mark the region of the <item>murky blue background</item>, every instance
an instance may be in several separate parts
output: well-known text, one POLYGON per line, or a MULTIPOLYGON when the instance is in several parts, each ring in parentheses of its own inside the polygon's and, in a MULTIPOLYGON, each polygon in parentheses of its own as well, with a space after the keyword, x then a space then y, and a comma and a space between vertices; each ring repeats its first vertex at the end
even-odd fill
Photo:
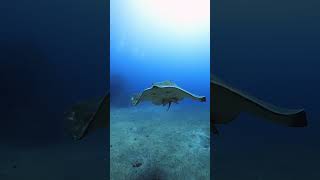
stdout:
POLYGON ((73 104, 103 96, 107 90, 108 66, 107 58, 109 25, 108 20, 108 1, 78 1, 70 0, 44 1, 38 0, 32 1, 14 0, 14 1, 0 1, 0 80, 1 84, 0 91, 0 179, 76 179, 105 178, 107 172, 106 149, 106 138, 100 133, 81 142, 73 142, 65 130, 64 112, 68 112, 73 104))
POLYGON ((319 61, 320 57, 319 14, 318 8, 320 4, 315 0, 303 1, 259 1, 214 1, 211 7, 213 28, 212 33, 213 39, 212 46, 214 55, 211 64, 213 73, 233 86, 259 98, 279 106, 294 108, 305 108, 307 113, 309 126, 301 129, 287 128, 281 127, 250 116, 246 114, 242 114, 239 119, 228 125, 220 127, 220 137, 215 138, 216 145, 215 162, 214 160, 216 180, 225 179, 280 179, 310 179, 315 180, 320 178, 320 174, 318 170, 320 158, 319 154, 320 146, 318 139, 320 135, 319 110, 320 75, 318 70, 320 66, 319 61))

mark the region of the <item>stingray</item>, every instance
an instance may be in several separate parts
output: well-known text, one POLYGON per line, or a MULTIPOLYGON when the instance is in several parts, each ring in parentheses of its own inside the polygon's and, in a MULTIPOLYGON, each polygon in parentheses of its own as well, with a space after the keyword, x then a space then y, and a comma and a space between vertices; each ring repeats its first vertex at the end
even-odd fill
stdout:
POLYGON ((135 95, 131 98, 132 105, 135 106, 144 101, 150 101, 155 105, 159 105, 166 106, 168 103, 168 107, 167 109, 168 111, 172 103, 176 103, 177 104, 185 98, 189 98, 193 100, 201 102, 205 102, 207 97, 203 96, 199 96, 191 93, 183 89, 178 86, 173 82, 169 81, 164 81, 162 82, 153 83, 152 86, 146 89, 142 92, 135 95))
MULTIPOLYGON (((307 120, 305 111, 302 109, 289 109, 277 107, 245 93, 232 87, 217 79, 212 78, 210 81, 211 89, 211 99, 210 106, 211 114, 210 123, 212 132, 216 134, 218 133, 216 125, 229 123, 236 119, 240 113, 245 112, 274 123, 288 127, 303 127, 307 126, 307 120)), ((87 103, 80 104, 71 109, 71 112, 67 113, 67 121, 69 121, 69 126, 68 131, 74 139, 78 140, 95 131, 99 128, 105 128, 109 127, 109 105, 110 93, 107 93, 100 101, 95 108, 90 109, 87 103)), ((195 100, 203 101, 204 100, 202 96, 197 96, 180 89, 178 92, 186 95, 180 95, 177 97, 189 97, 191 98, 196 97, 195 100)), ((167 104, 176 101, 170 98, 163 101, 156 98, 152 98, 150 102, 157 104, 167 104)), ((132 99, 133 106, 145 100, 143 93, 140 93, 132 99)), ((150 88, 160 88, 158 92, 162 92, 161 87, 164 87, 163 84, 168 84, 168 82, 165 83, 155 84, 150 88)), ((153 92, 149 87, 143 92, 153 92)), ((178 86, 174 85, 175 89, 178 86)), ((149 95, 145 97, 150 97, 149 95)))
POLYGON ((211 88, 211 100, 210 104, 211 116, 211 122, 210 122, 213 133, 218 134, 216 127, 217 124, 227 124, 234 120, 238 117, 240 113, 244 112, 256 116, 260 118, 283 126, 292 127, 306 127, 307 123, 306 112, 302 109, 291 109, 278 107, 254 97, 247 94, 228 85, 222 81, 217 78, 211 78, 210 82, 211 88))

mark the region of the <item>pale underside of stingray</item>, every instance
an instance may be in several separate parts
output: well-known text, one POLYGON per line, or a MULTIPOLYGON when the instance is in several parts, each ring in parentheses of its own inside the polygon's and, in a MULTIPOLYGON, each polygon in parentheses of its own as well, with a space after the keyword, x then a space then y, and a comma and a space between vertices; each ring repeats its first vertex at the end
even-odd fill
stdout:
POLYGON ((177 104, 185 98, 189 98, 196 101, 205 102, 206 100, 205 96, 199 96, 191 93, 181 88, 174 83, 170 81, 165 81, 161 82, 153 83, 152 86, 144 90, 143 92, 139 93, 131 98, 132 105, 134 105, 135 106, 144 101, 149 101, 153 103, 155 105, 159 105, 166 106, 168 103, 168 110, 167 108, 168 111, 172 103, 176 103, 177 104))
MULTIPOLYGON (((211 87, 211 100, 210 104, 211 108, 211 127, 213 132, 217 133, 215 125, 220 124, 226 124, 234 120, 241 112, 247 112, 260 118, 282 125, 289 127, 303 127, 307 126, 306 114, 303 109, 299 109, 295 110, 276 107, 270 104, 248 95, 240 91, 235 89, 216 79, 211 79, 210 83, 211 87)), ((100 102, 94 110, 89 110, 83 105, 75 106, 69 114, 68 112, 67 120, 71 122, 68 131, 73 137, 73 138, 78 140, 93 132, 98 128, 105 128, 109 127, 109 102, 110 94, 108 93, 100 102)), ((144 99, 138 95, 132 103, 137 104, 142 101, 150 99, 144 99)), ((169 101, 158 101, 151 97, 151 101, 155 104, 163 105, 163 103, 169 103, 169 101)), ((191 98, 193 97, 202 98, 201 96, 197 96, 182 90, 182 92, 186 93, 183 97, 187 96, 191 98)), ((158 88, 159 84, 155 83, 151 88, 158 88)), ((148 88, 144 92, 148 93, 153 91, 148 88)), ((161 87, 171 88, 173 86, 164 86, 162 83, 161 87)), ((177 95, 178 98, 183 95, 177 95)), ((145 96, 150 98, 150 95, 145 96)), ((174 85, 175 89, 176 85, 174 85)))

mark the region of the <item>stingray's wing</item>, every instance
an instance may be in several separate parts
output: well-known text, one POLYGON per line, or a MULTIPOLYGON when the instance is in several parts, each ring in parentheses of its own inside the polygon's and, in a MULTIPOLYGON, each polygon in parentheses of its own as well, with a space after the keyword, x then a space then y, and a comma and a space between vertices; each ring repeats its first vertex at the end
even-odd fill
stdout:
POLYGON ((255 115, 264 119, 269 120, 276 123, 285 125, 291 127, 302 127, 307 126, 306 114, 303 109, 293 110, 289 109, 279 108, 248 95, 238 90, 234 89, 222 82, 217 79, 211 79, 211 111, 213 116, 212 118, 213 124, 220 124, 227 123, 231 121, 237 117, 241 112, 247 112, 255 115))
POLYGON ((109 105, 110 96, 108 92, 107 96, 106 94, 100 103, 99 106, 97 110, 91 118, 90 121, 89 125, 88 125, 86 130, 83 135, 80 139, 94 131, 99 128, 107 128, 109 124, 109 120, 110 104, 109 105))
POLYGON ((158 98, 156 91, 155 93, 154 88, 159 88, 156 86, 152 86, 152 87, 145 89, 145 90, 134 97, 132 99, 132 104, 135 106, 144 101, 159 102, 161 105, 161 101, 159 96, 158 98))
POLYGON ((189 98, 197 101, 204 102, 206 101, 206 97, 204 96, 202 96, 196 95, 185 90, 181 88, 174 84, 175 85, 168 85, 158 86, 160 87, 156 86, 152 87, 154 88, 159 88, 162 90, 160 91, 159 92, 161 97, 178 97, 180 99, 185 98, 189 98))
POLYGON ((108 92, 101 101, 97 103, 84 103, 77 105, 76 106, 72 108, 72 111, 68 113, 67 119, 68 123, 68 131, 75 140, 79 140, 99 128, 106 128, 108 127, 109 107, 109 100, 110 96, 108 92))
POLYGON ((175 86, 177 85, 173 82, 168 80, 167 81, 157 82, 152 84, 152 86, 159 86, 157 87, 166 86, 175 86))

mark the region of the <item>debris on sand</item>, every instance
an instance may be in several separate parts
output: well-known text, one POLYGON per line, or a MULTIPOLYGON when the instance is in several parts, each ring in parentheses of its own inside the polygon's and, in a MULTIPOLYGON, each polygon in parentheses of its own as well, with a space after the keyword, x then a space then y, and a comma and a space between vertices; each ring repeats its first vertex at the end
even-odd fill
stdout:
POLYGON ((142 163, 137 161, 133 163, 132 162, 132 167, 139 167, 143 164, 142 163))

